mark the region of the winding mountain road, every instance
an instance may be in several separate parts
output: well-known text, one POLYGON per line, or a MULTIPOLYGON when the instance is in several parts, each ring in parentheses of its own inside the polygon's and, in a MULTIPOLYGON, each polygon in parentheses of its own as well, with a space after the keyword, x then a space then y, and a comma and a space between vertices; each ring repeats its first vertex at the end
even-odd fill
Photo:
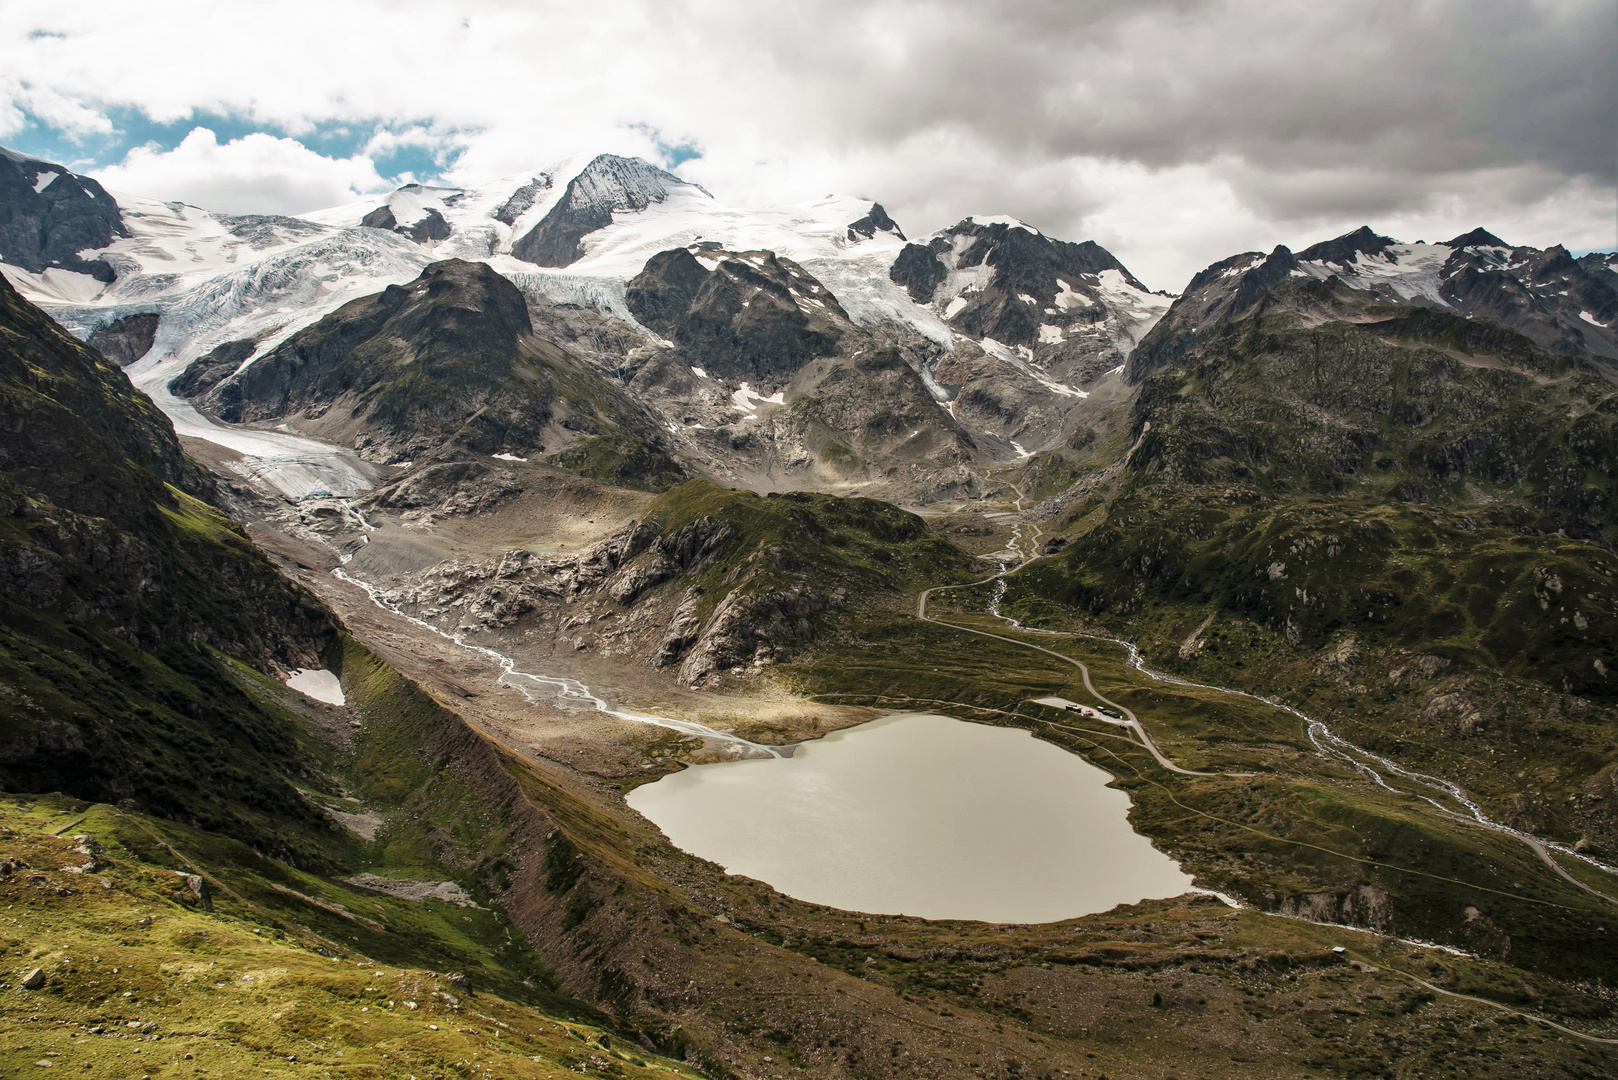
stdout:
POLYGON ((1134 733, 1160 766, 1178 774, 1192 776, 1226 776, 1247 777, 1249 773, 1218 773, 1189 770, 1177 765, 1162 753, 1136 715, 1125 706, 1105 697, 1093 685, 1089 668, 1082 661, 1047 648, 1008 637, 950 623, 930 617, 925 610, 932 593, 953 589, 966 588, 1007 576, 1015 570, 1000 573, 981 581, 962 585, 932 587, 920 593, 918 599, 917 616, 920 620, 960 631, 994 639, 1040 652, 1078 668, 1085 688, 1096 700, 1115 709, 1127 719, 1122 725, 1134 733))
MULTIPOLYGON (((1136 715, 1126 707, 1103 696, 1094 686, 1087 665, 1075 658, 1033 643, 936 619, 927 614, 928 602, 934 593, 974 587, 1013 576, 1039 558, 1022 550, 1020 522, 1006 550, 1022 558, 1021 562, 975 582, 928 588, 919 593, 916 615, 919 620, 1012 644, 1048 655, 1078 668, 1085 688, 1096 700, 1113 708, 1127 718, 1121 725, 1133 733, 1163 769, 1180 775, 1248 778, 1252 773, 1201 772, 1182 768, 1162 753, 1136 715)), ((1440 812, 1456 820, 1497 831, 1525 843, 1546 866, 1571 885, 1606 902, 1618 905, 1618 898, 1572 876, 1551 854, 1551 846, 1535 837, 1486 818, 1470 799, 1459 799, 1473 814, 1463 815, 1424 795, 1440 812)), ((1191 683, 1184 684, 1249 698, 1294 713, 1320 729, 1335 743, 1355 750, 1365 756, 1397 770, 1397 774, 1421 784, 1424 779, 1454 795, 1460 791, 1451 784, 1411 773, 1330 733, 1323 723, 1305 716, 1296 709, 1243 691, 1191 683)), ((1395 790, 1371 767, 1340 749, 1335 752, 1355 768, 1391 790, 1395 790)), ((1123 642, 1117 643, 1130 648, 1138 661, 1139 650, 1123 642)), ((1609 873, 1612 868, 1585 858, 1609 873)), ((1137 662, 1137 669, 1153 674, 1137 662)), ((1016 623, 995 611, 997 617, 1016 623)), ((1170 682, 1184 682, 1164 675, 1170 682)), ((1057 631, 1034 631, 1056 635, 1057 631)))

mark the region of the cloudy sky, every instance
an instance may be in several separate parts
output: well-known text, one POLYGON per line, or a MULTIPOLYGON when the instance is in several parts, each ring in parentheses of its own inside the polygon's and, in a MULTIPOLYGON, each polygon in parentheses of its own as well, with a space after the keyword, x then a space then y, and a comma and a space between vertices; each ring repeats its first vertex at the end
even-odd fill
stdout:
POLYGON ((976 213, 1011 213, 1060 238, 1101 242, 1153 287, 1178 290, 1195 270, 1236 251, 1308 243, 1366 224, 1402 239, 1444 239, 1481 223, 1511 242, 1605 250, 1618 246, 1618 11, 1615 0, 890 0, 594 0, 561 4, 532 0, 331 0, 261 4, 6 0, 0 27, 0 143, 87 170, 112 188, 224 210, 298 212, 346 202, 415 179, 469 184, 537 167, 582 149, 636 154, 672 167, 733 205, 778 205, 838 192, 878 198, 912 236, 976 213))

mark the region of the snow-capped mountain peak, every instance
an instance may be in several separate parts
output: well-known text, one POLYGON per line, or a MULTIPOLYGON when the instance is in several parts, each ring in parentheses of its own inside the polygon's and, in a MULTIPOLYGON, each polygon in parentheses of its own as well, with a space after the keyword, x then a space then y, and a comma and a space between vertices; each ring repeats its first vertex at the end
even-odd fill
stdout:
POLYGON ((1543 347, 1568 355, 1618 356, 1618 277, 1609 256, 1574 258, 1559 245, 1544 249, 1510 246, 1485 229, 1476 228, 1445 243, 1402 243, 1364 228, 1308 247, 1295 255, 1283 245, 1267 255, 1252 251, 1221 261, 1198 273, 1165 318, 1163 327, 1131 363, 1130 378, 1138 378, 1188 347, 1207 328, 1240 317, 1288 278, 1340 283, 1383 303, 1447 309, 1467 317, 1485 317, 1514 328, 1543 347))
POLYGON ((513 257, 544 267, 566 267, 580 260, 586 252, 581 242, 589 234, 612 224, 614 212, 638 212, 669 199, 673 192, 712 198, 706 190, 642 160, 601 154, 569 181, 562 195, 533 229, 515 240, 510 251, 513 257))

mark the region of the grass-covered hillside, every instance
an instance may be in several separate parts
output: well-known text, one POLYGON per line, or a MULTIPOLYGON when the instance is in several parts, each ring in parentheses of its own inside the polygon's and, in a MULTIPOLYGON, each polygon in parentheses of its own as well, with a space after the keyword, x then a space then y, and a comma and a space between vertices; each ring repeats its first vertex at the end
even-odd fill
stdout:
POLYGON ((1617 856, 1618 668, 1618 513, 1613 504, 1618 444, 1618 389, 1578 359, 1547 353, 1517 333, 1489 322, 1374 302, 1336 283, 1283 282, 1251 306, 1176 349, 1159 348, 1133 406, 1129 465, 1054 502, 1050 527, 1070 542, 1011 581, 1006 606, 1042 625, 1089 622, 1141 642, 1155 666, 1318 706, 1364 745, 1471 785, 1501 819, 1617 856))
POLYGON ((730 584, 739 572, 762 588, 802 582, 827 591, 836 587, 909 590, 944 581, 957 581, 970 568, 971 556, 928 530, 922 519, 885 501, 797 492, 764 495, 725 488, 700 478, 670 490, 653 502, 646 515, 669 535, 704 520, 729 531, 721 555, 695 582, 709 587, 730 584))
POLYGON ((11 1001, 0 1018, 0 1071, 12 1076, 54 1068, 95 1076, 291 1077, 341 1075, 383 1077, 467 1075, 473 1067, 507 1077, 555 1077, 562 1069, 631 1077, 691 1077, 699 1075, 610 1028, 601 1013, 562 994, 508 917, 481 892, 468 893, 451 882, 418 899, 383 891, 376 878, 318 877, 211 833, 114 807, 47 795, 0 806, 0 847, 12 871, 0 880, 11 923, 0 934, 0 960, 11 1001))
POLYGON ((163 813, 299 857, 316 857, 299 832, 310 821, 291 783, 303 768, 300 736, 236 690, 227 669, 232 657, 267 670, 319 662, 335 631, 331 617, 316 599, 282 579, 236 525, 208 503, 212 480, 182 454, 168 422, 116 367, 75 340, 0 281, 0 415, 7 434, 0 475, 0 783, 12 790, 54 790, 163 813))

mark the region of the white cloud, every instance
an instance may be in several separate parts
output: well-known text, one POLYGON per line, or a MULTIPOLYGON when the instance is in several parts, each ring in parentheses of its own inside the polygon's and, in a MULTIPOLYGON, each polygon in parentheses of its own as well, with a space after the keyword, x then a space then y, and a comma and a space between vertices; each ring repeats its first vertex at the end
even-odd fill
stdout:
MULTIPOLYGON (((464 183, 527 170, 582 149, 657 156, 653 137, 698 144, 705 156, 680 169, 732 203, 761 205, 849 190, 880 199, 910 233, 925 233, 974 212, 1017 214, 1055 235, 1105 243, 1151 285, 1176 288, 1206 263, 1233 251, 1315 239, 1367 221, 1382 231, 1453 218, 1540 244, 1605 230, 1596 247, 1615 243, 1614 145, 1618 138, 1618 35, 1609 0, 1356 0, 1334 5, 1275 0, 809 0, 767 5, 741 0, 317 0, 283 0, 272 19, 251 6, 148 0, 137 6, 111 0, 7 0, 0 51, 0 124, 44 101, 69 124, 131 108, 159 122, 218 112, 295 134, 333 123, 389 128, 365 152, 374 158, 405 144, 454 163, 449 178, 464 183)), ((361 161, 336 162, 284 147, 255 206, 296 211, 322 182, 347 195, 370 184, 361 161)), ((185 165, 176 149, 171 174, 143 155, 119 166, 152 195, 243 205, 221 180, 211 189, 205 154, 185 165)))
POLYGON ((170 151, 147 146, 132 149, 122 163, 99 170, 94 175, 106 188, 233 213, 299 213, 350 202, 364 194, 386 190, 388 185, 365 155, 336 159, 318 154, 295 140, 256 132, 220 145, 213 130, 198 126, 170 151))
POLYGON ((25 113, 71 137, 112 134, 114 124, 99 109, 53 87, 30 85, 0 73, 0 138, 22 130, 27 120, 25 113))

